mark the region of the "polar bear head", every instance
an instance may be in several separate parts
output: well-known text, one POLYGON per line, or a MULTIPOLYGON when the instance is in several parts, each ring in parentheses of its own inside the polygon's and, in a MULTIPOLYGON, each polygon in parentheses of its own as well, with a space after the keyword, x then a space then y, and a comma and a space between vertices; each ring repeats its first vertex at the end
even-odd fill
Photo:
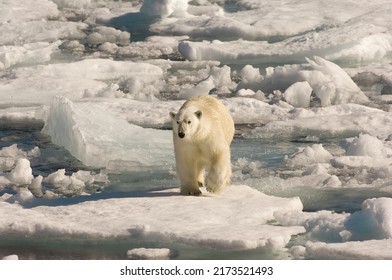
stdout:
POLYGON ((191 137, 196 134, 199 129, 200 125, 200 120, 202 116, 202 112, 196 108, 188 107, 190 108, 181 109, 178 113, 170 112, 170 115, 172 120, 172 124, 173 132, 178 135, 179 138, 187 138, 191 137))

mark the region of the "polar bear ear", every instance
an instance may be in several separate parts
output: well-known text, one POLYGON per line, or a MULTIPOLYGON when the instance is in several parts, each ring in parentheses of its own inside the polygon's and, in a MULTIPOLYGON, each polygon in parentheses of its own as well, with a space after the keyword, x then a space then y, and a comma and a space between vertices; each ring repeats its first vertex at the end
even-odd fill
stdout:
POLYGON ((202 115, 202 113, 199 109, 199 111, 196 111, 195 114, 196 115, 198 119, 200 119, 202 115))
POLYGON ((169 113, 171 118, 174 119, 176 117, 176 113, 172 112, 169 113))

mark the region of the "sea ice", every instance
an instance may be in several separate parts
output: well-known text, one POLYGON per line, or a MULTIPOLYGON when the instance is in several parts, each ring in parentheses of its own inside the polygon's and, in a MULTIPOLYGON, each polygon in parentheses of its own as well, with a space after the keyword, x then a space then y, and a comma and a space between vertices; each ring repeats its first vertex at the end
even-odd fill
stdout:
POLYGON ((16 254, 12 255, 9 255, 2 258, 2 260, 18 260, 19 259, 18 255, 14 255, 16 254))
POLYGON ((320 163, 329 163, 329 162, 333 157, 330 152, 324 149, 324 147, 320 144, 314 144, 314 145, 303 148, 298 148, 298 150, 295 154, 288 156, 285 157, 285 164, 291 167, 306 166, 311 164, 320 163))
POLYGON ((121 31, 113 28, 111 27, 99 26, 94 29, 92 33, 88 35, 86 39, 88 43, 93 45, 97 45, 105 43, 114 43, 118 45, 121 45, 126 46, 130 44, 130 33, 125 31, 121 31))
POLYGON ((344 236, 348 237, 347 242, 337 243, 311 242, 306 243, 306 257, 312 259, 392 259, 392 254, 391 247, 392 219, 391 214, 392 198, 380 197, 382 198, 374 198, 365 200, 362 205, 362 210, 346 216, 346 221, 339 223, 341 229, 345 227, 344 236))
POLYGON ((155 81, 161 79, 163 72, 161 68, 147 63, 139 63, 124 61, 115 61, 107 59, 88 59, 75 62, 43 65, 32 67, 23 67, 11 70, 8 75, 13 77, 9 82, 0 84, 0 90, 1 104, 21 104, 28 105, 49 104, 55 95, 62 95, 72 100, 81 98, 85 96, 92 96, 99 95, 108 88, 108 83, 116 78, 125 82, 129 78, 137 79, 147 84, 151 81, 155 81))
POLYGON ((365 103, 369 101, 368 99, 356 84, 352 80, 347 73, 336 64, 321 58, 322 57, 314 57, 314 60, 307 59, 314 71, 301 71, 300 74, 310 84, 316 95, 320 100, 322 106, 328 106, 332 104, 359 103, 365 103))
POLYGON ((392 198, 381 197, 381 198, 368 199, 363 202, 361 210, 352 214, 344 213, 335 213, 327 211, 322 211, 310 213, 295 211, 284 213, 276 212, 275 217, 278 222, 285 226, 303 225, 312 241, 306 242, 306 258, 329 259, 380 259, 391 258, 391 252, 385 248, 390 247, 391 239, 391 229, 392 221, 391 214, 392 198))
POLYGON ((285 100, 290 104, 295 107, 301 107, 305 108, 310 106, 310 98, 312 91, 312 89, 308 82, 304 81, 306 82, 298 82, 292 85, 288 88, 286 90, 284 93, 285 100))
POLYGON ((53 43, 36 43, 26 44, 22 46, 0 46, 0 70, 6 69, 12 66, 18 65, 45 63, 50 61, 52 53, 56 52, 61 42, 57 41, 53 43))
POLYGON ((173 255, 173 251, 167 248, 136 248, 127 251, 127 258, 130 259, 146 259, 151 260, 164 259, 168 259, 173 255))
POLYGON ((91 4, 91 0, 75 0, 71 1, 65 0, 52 0, 53 2, 57 4, 57 5, 60 9, 69 8, 81 9, 87 7, 91 4))
POLYGON ((354 104, 343 104, 333 106, 313 108, 309 110, 299 108, 294 110, 289 111, 285 118, 278 119, 268 122, 265 126, 256 128, 244 136, 251 138, 271 139, 278 138, 295 139, 315 136, 319 139, 342 137, 356 136, 361 133, 368 134, 385 139, 391 134, 391 131, 385 129, 392 120, 391 114, 382 110, 372 108, 365 106, 354 104))
POLYGON ((32 170, 30 166, 30 161, 24 158, 20 158, 16 162, 15 168, 11 170, 11 171, 8 175, 8 180, 14 184, 19 186, 24 185, 29 185, 33 179, 32 170))
POLYGON ((57 96, 52 102, 50 106, 45 125, 42 131, 51 136, 51 141, 56 144, 64 147, 71 152, 71 154, 83 162, 86 166, 104 167, 111 171, 128 170, 135 170, 155 167, 156 168, 168 168, 174 164, 172 137, 170 131, 165 131, 141 128, 96 107, 91 104, 77 103, 73 103, 65 97, 57 96))
POLYGON ((179 242, 191 245, 223 249, 239 250, 263 247, 282 251, 293 235, 304 231, 302 226, 275 226, 269 222, 274 219, 274 212, 302 211, 302 204, 298 198, 281 198, 268 196, 247 186, 233 185, 228 188, 223 196, 216 196, 210 195, 203 189, 203 195, 198 197, 190 196, 181 196, 178 189, 172 189, 160 191, 149 191, 141 193, 137 196, 115 198, 97 199, 86 197, 86 201, 53 207, 41 205, 42 200, 36 200, 36 206, 26 208, 21 204, 7 202, 13 197, 6 193, 0 199, 0 205, 2 212, 0 219, 0 232, 10 234, 27 234, 31 236, 51 236, 99 238, 133 237, 148 240, 153 240, 179 242))
POLYGON ((0 39, 0 45, 14 45, 16 41, 20 44, 43 42, 52 42, 65 39, 72 40, 82 40, 85 36, 84 30, 89 26, 87 24, 79 22, 71 22, 49 21, 42 19, 35 21, 12 21, 6 24, 0 25, 0 33, 3 34, 0 39))
MULTIPOLYGON (((156 129, 171 128, 168 112, 178 110, 185 98, 197 94, 213 94, 219 96, 230 111, 236 124, 256 125, 255 129, 241 131, 245 141, 254 138, 270 141, 303 140, 329 143, 308 145, 287 156, 279 168, 272 170, 261 160, 239 157, 233 164, 233 178, 244 185, 251 181, 254 188, 287 195, 305 188, 337 188, 346 194, 352 188, 368 188, 391 192, 392 168, 391 116, 392 70, 390 65, 392 49, 390 0, 357 0, 354 6, 351 1, 331 0, 327 6, 323 1, 260 1, 256 0, 212 1, 165 0, 155 1, 27 0, 22 3, 0 0, 0 118, 6 121, 45 121, 43 132, 51 136, 53 143, 63 146, 86 165, 106 168, 109 172, 172 169, 174 164, 171 131, 156 129), (332 142, 341 138, 339 149, 332 142)), ((139 240, 170 241, 221 249, 284 248, 294 234, 304 233, 303 238, 310 241, 293 247, 289 252, 299 258, 391 258, 392 219, 390 198, 366 199, 361 210, 350 214, 320 210, 312 213, 302 212, 302 203, 297 199, 270 197, 244 186, 231 186, 223 196, 182 197, 177 190, 151 191, 111 198, 111 193, 83 197, 89 187, 107 181, 106 175, 83 171, 68 173, 63 169, 52 172, 49 176, 33 176, 30 160, 38 158, 39 150, 23 151, 14 145, 0 150, 0 192, 9 187, 0 198, 0 233, 11 234, 98 238, 135 237, 139 240), (76 194, 83 195, 76 198, 58 199, 76 194)), ((167 257, 168 252, 143 249, 137 254, 154 258, 158 255, 167 257)))
POLYGON ((0 25, 12 21, 24 21, 41 20, 44 18, 53 18, 58 16, 59 12, 56 5, 53 1, 45 0, 27 0, 22 2, 2 1, 3 8, 0 13, 0 25))
POLYGON ((151 0, 144 0, 142 5, 140 9, 140 12, 149 16, 159 16, 163 17, 174 16, 183 16, 187 14, 188 4, 189 0, 163 0, 159 1, 151 0))
POLYGON ((356 241, 341 243, 308 242, 306 245, 306 257, 310 259, 347 259, 352 260, 352 259, 375 260, 388 260, 392 259, 392 239, 385 239, 383 240, 378 240, 356 241))

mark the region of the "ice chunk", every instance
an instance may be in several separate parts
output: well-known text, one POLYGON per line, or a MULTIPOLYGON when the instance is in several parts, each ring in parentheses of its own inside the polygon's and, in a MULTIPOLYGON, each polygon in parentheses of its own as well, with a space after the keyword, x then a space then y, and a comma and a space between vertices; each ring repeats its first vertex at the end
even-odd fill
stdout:
POLYGON ((302 204, 298 198, 281 198, 268 196, 246 186, 234 185, 229 187, 222 196, 210 196, 203 188, 203 195, 198 197, 188 196, 181 196, 178 189, 172 189, 160 191, 148 191, 136 197, 111 198, 88 201, 56 207, 42 205, 29 209, 24 208, 20 205, 6 202, 4 196, 0 198, 0 205, 2 212, 0 219, 0 233, 37 235, 44 236, 59 235, 71 237, 97 238, 130 237, 163 241, 178 242, 190 245, 224 249, 248 249, 264 247, 280 250, 284 248, 294 234, 302 233, 304 229, 300 226, 275 226, 269 222, 274 219, 274 212, 302 211, 302 204))
MULTIPOLYGON (((336 28, 327 28, 317 31, 309 32, 271 43, 264 40, 264 35, 262 35, 264 28, 257 28, 244 24, 238 24, 238 21, 224 17, 202 17, 198 19, 188 18, 180 20, 175 23, 171 22, 165 25, 153 26, 155 30, 160 31, 173 32, 173 30, 177 30, 176 34, 186 34, 191 36, 204 37, 209 36, 213 38, 211 41, 184 41, 179 43, 178 50, 184 58, 191 60, 215 60, 230 64, 249 64, 262 63, 266 64, 277 63, 283 64, 288 61, 296 63, 302 63, 304 56, 309 55, 324 56, 324 57, 340 59, 339 53, 349 49, 353 56, 363 57, 363 53, 360 47, 354 50, 350 50, 353 45, 357 45, 362 39, 377 34, 386 33, 388 32, 386 28, 367 23, 353 23, 336 28), (260 40, 254 40, 255 37, 261 37, 260 40), (353 36, 346 36, 349 32, 353 36)), ((388 35, 382 38, 383 46, 378 48, 387 55, 389 48, 386 43, 390 39, 388 35)), ((376 50, 375 52, 369 51, 368 62, 380 59, 380 54, 376 50)))
POLYGON ((0 151, 0 171, 7 171, 11 170, 14 166, 16 159, 24 156, 23 152, 17 148, 17 144, 10 145, 12 146, 2 148, 0 151))
POLYGON ((353 103, 365 103, 369 101, 368 99, 356 84, 352 80, 348 74, 336 64, 315 55, 314 60, 307 59, 314 70, 312 71, 301 71, 300 74, 311 86, 315 92, 316 96, 321 100, 321 106, 328 106, 332 104, 353 103))
POLYGON ((17 42, 21 42, 21 44, 41 42, 52 42, 63 39, 73 40, 74 39, 83 39, 85 36, 84 30, 89 26, 87 24, 79 22, 66 22, 54 21, 39 20, 35 21, 27 22, 12 21, 7 24, 0 25, 0 32, 2 35, 0 38, 0 45, 13 45, 17 42))
POLYGON ((384 145, 384 142, 375 137, 368 134, 360 134, 359 137, 354 137, 356 138, 350 140, 347 147, 346 156, 342 156, 334 158, 331 162, 335 167, 343 168, 344 167, 356 168, 361 167, 377 168, 384 167, 389 165, 391 161, 388 159, 388 155, 391 154, 391 150, 384 145))
POLYGON ((179 95, 179 98, 183 99, 187 99, 193 96, 195 96, 208 95, 213 88, 214 90, 215 86, 213 81, 211 78, 205 79, 207 80, 202 81, 195 86, 190 86, 184 89, 183 90, 179 95))
POLYGON ((265 169, 265 164, 259 161, 252 161, 248 159, 244 158, 238 158, 236 162, 233 165, 233 177, 237 180, 245 180, 246 178, 259 177, 264 174, 265 174, 266 170, 265 169))
POLYGON ((94 29, 92 33, 87 36, 87 41, 88 43, 93 45, 97 45, 105 43, 114 43, 118 45, 122 45, 125 46, 130 44, 130 33, 123 31, 118 30, 111 27, 101 26, 99 26, 94 29))
POLYGON ((26 44, 22 46, 0 46, 0 70, 3 70, 12 66, 16 65, 20 65, 40 63, 44 63, 50 61, 52 53, 56 51, 61 42, 59 41, 52 43, 36 43, 26 44))
POLYGON ((344 225, 346 221, 350 214, 345 213, 339 214, 328 211, 308 212, 291 211, 286 213, 276 212, 275 217, 278 222, 284 226, 295 226, 301 225, 305 227, 307 232, 306 234, 311 238, 315 240, 330 242, 339 242, 346 241, 345 233, 346 229, 344 225))
POLYGON ((169 249, 165 248, 136 248, 127 251, 127 258, 130 259, 147 259, 151 260, 164 259, 168 259, 173 255, 173 251, 169 249))
POLYGON ((260 84, 262 83, 263 77, 260 73, 260 70, 250 65, 246 65, 241 69, 240 74, 241 80, 239 84, 237 89, 244 89, 242 88, 249 89, 254 89, 259 88, 260 84))
POLYGON ((230 92, 230 88, 235 87, 235 83, 232 82, 230 74, 231 74, 231 68, 225 65, 221 68, 215 66, 211 68, 210 74, 207 79, 202 81, 195 86, 190 86, 186 88, 180 93, 179 97, 183 99, 187 99, 192 96, 199 95, 205 95, 209 94, 212 89, 218 93, 226 93, 230 92))
POLYGON ((354 213, 345 223, 346 228, 351 232, 352 236, 352 240, 380 239, 392 237, 392 198, 380 197, 382 198, 374 198, 365 200, 362 205, 362 210, 354 213))
POLYGON ((140 12, 149 16, 155 16, 166 17, 171 16, 173 17, 184 16, 187 14, 188 6, 188 2, 191 0, 163 0, 159 1, 153 0, 144 0, 142 5, 140 9, 140 12))
POLYGON ((367 199, 362 205, 363 212, 369 209, 372 213, 375 220, 379 226, 388 238, 392 238, 392 198, 377 198, 367 199))
POLYGON ((392 52, 392 36, 389 34, 373 34, 364 38, 356 45, 350 48, 344 49, 339 52, 326 56, 327 60, 340 61, 348 61, 360 64, 383 60, 382 59, 392 52))
POLYGON ((100 109, 92 104, 74 103, 63 97, 56 97, 51 104, 47 120, 42 131, 51 136, 52 142, 58 145, 64 146, 73 155, 85 164, 89 166, 102 167, 112 170, 136 169, 150 167, 154 166, 163 168, 167 168, 174 163, 172 137, 170 131, 163 131, 151 129, 144 129, 135 125, 130 124, 124 120, 100 109))
POLYGON ((34 202, 36 198, 34 196, 29 190, 25 189, 21 189, 21 190, 14 195, 13 195, 9 198, 6 201, 10 203, 16 203, 24 206, 28 205, 33 202, 34 202))
POLYGON ((45 178, 39 177, 35 178, 34 182, 29 186, 29 190, 35 195, 39 197, 42 196, 49 197, 53 195, 56 196, 68 196, 68 197, 76 195, 84 194, 92 188, 96 188, 97 186, 101 186, 109 182, 106 174, 99 173, 101 174, 93 174, 93 172, 89 171, 80 170, 69 175, 65 175, 65 169, 60 169, 50 174, 45 178), (45 194, 43 196, 42 189, 41 184, 42 182, 49 185, 53 188, 45 190, 45 194))
POLYGON ((339 156, 341 157, 336 157, 331 160, 331 164, 335 167, 338 168, 343 168, 347 167, 352 168, 360 168, 367 167, 369 167, 367 168, 384 166, 385 165, 385 161, 378 161, 379 163, 375 162, 374 158, 367 156, 339 156))
POLYGON ((30 161, 24 158, 21 158, 16 161, 16 165, 7 176, 8 180, 13 184, 19 186, 25 185, 29 185, 33 179, 32 170, 30 166, 30 161))
POLYGON ((35 177, 32 181, 29 187, 28 188, 32 194, 36 197, 43 197, 43 192, 42 188, 43 176, 39 175, 40 176, 35 177))
POLYGON ((22 186, 26 184, 22 182, 29 181, 27 177, 23 178, 29 171, 30 163, 27 158, 32 158, 40 156, 40 151, 38 147, 36 147, 30 151, 26 152, 18 149, 17 144, 10 145, 12 146, 2 148, 0 151, 0 172, 11 171, 10 173, 3 175, 3 178, 7 177, 6 181, 11 180, 14 184, 19 185, 20 181, 22 186), (15 168, 18 167, 18 169, 15 168))
POLYGON ((2 260, 19 260, 19 259, 18 255, 14 254, 13 255, 9 255, 2 258, 2 260))
POLYGON ((79 9, 88 7, 91 3, 91 0, 75 0, 71 1, 67 0, 52 0, 53 2, 57 4, 57 6, 61 9, 68 8, 79 9))
POLYGON ((265 126, 256 128, 252 131, 244 135, 247 137, 251 137, 267 139, 274 138, 282 138, 295 139, 315 136, 320 139, 324 139, 330 137, 341 137, 358 136, 361 132, 385 139, 390 133, 384 129, 392 122, 392 117, 390 113, 365 106, 353 104, 344 104, 340 105, 318 108, 313 108, 312 110, 298 109, 292 110, 284 116, 284 110, 278 111, 281 118, 273 118, 265 126))
POLYGON ((53 1, 45 0, 27 0, 22 2, 6 1, 2 1, 2 8, 0 12, 0 24, 6 23, 12 21, 24 21, 41 20, 44 18, 53 18, 59 15, 59 11, 53 1))
POLYGON ((312 92, 312 88, 310 87, 309 83, 305 81, 306 82, 298 82, 292 85, 284 92, 284 96, 287 102, 293 106, 296 107, 309 107, 310 105, 310 97, 312 92))
POLYGON ((327 150, 326 151, 322 145, 323 144, 315 144, 310 147, 300 148, 299 148, 297 152, 294 154, 290 156, 285 158, 285 160, 286 164, 292 167, 297 166, 306 166, 310 164, 319 163, 327 163, 334 157, 327 150))
POLYGON ((376 137, 372 136, 368 134, 361 134, 360 136, 355 138, 349 146, 348 146, 346 155, 351 156, 368 156, 376 159, 377 158, 384 158, 387 156, 387 152, 383 142, 376 137))
POLYGON ((238 89, 245 88, 249 88, 255 91, 260 90, 267 93, 272 93, 277 90, 282 91, 289 91, 284 93, 288 102, 293 103, 295 107, 304 107, 309 106, 311 93, 314 92, 322 106, 330 106, 331 104, 358 103, 364 103, 368 102, 368 98, 364 94, 356 85, 345 71, 335 64, 319 57, 315 57, 315 61, 309 60, 309 65, 287 65, 267 68, 265 78, 256 72, 249 72, 250 68, 247 65, 240 73, 242 80, 238 85, 238 89), (308 70, 310 66, 313 70, 308 70))
POLYGON ((313 259, 346 259, 351 260, 355 259, 374 260, 388 260, 392 259, 392 239, 386 239, 384 240, 378 240, 356 241, 349 242, 343 243, 332 243, 330 244, 322 242, 310 242, 306 243, 306 258, 313 259))
POLYGON ((74 175, 70 176, 65 175, 65 169, 61 169, 47 176, 44 180, 45 183, 48 183, 52 185, 57 189, 61 189, 61 193, 63 193, 67 195, 69 195, 82 192, 80 191, 85 187, 85 183, 74 175))

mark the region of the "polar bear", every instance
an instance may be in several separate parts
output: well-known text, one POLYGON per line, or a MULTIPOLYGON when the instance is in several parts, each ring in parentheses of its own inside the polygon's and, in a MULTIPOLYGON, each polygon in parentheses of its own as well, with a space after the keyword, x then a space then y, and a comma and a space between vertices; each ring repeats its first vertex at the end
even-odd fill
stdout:
POLYGON ((177 176, 181 185, 180 189, 182 194, 187 195, 197 195, 201 194, 199 187, 204 186, 204 171, 208 171, 205 184, 207 191, 214 193, 219 193, 230 183, 231 171, 231 157, 230 146, 233 139, 235 130, 233 120, 229 112, 223 104, 215 98, 211 96, 193 96, 183 104, 178 113, 170 112, 172 122, 173 136, 177 176))

